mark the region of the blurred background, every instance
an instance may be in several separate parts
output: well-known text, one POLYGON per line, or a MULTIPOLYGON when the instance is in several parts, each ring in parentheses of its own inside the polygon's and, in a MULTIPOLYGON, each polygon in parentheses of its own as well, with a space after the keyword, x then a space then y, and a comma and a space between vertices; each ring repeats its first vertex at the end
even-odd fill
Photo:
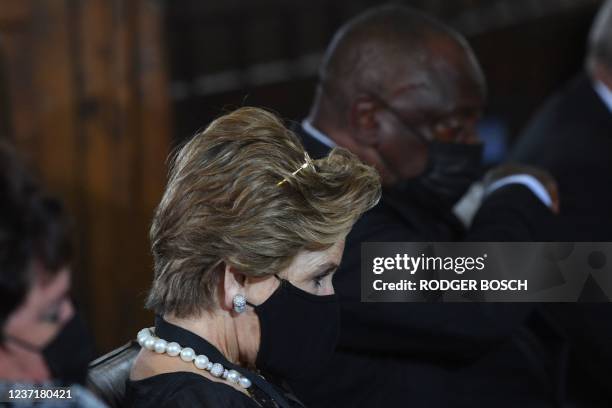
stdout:
MULTIPOLYGON (((223 112, 246 104, 268 107, 288 119, 300 120, 307 114, 316 83, 317 69, 323 50, 340 24, 366 8, 387 2, 369 0, 251 1, 151 0, 0 0, 0 137, 14 142, 51 192, 62 198, 73 216, 79 261, 74 265, 75 299, 93 327, 100 354, 124 343, 152 321, 152 315, 142 307, 153 271, 148 248, 148 226, 165 184, 166 158, 172 148, 223 112)), ((477 53, 489 83, 489 104, 481 125, 481 135, 486 143, 485 158, 489 164, 503 160, 507 147, 544 99, 581 68, 588 28, 601 0, 407 0, 402 2, 438 17, 466 35, 477 53)))

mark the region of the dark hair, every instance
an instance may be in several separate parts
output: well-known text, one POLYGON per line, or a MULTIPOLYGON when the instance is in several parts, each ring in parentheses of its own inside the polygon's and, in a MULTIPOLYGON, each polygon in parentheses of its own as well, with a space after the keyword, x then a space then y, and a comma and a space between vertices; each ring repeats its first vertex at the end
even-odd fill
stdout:
POLYGON ((45 194, 19 161, 13 149, 0 142, 0 329, 4 325, 8 317, 23 301, 30 287, 33 278, 31 264, 35 260, 41 263, 51 277, 71 260, 72 248, 67 220, 61 203, 45 194))

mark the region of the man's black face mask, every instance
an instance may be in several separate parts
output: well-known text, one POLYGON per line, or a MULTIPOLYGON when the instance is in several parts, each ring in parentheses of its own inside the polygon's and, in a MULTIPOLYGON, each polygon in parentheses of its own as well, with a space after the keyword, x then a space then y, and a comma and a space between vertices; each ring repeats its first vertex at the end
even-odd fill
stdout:
POLYGON ((427 147, 427 162, 424 172, 412 180, 405 180, 396 187, 402 191, 408 184, 424 190, 447 206, 453 207, 466 192, 470 186, 482 176, 482 159, 483 147, 482 143, 469 144, 465 143, 442 142, 427 138, 418 130, 406 122, 399 113, 381 98, 376 97, 390 113, 394 115, 410 135, 403 137, 415 137, 427 147))

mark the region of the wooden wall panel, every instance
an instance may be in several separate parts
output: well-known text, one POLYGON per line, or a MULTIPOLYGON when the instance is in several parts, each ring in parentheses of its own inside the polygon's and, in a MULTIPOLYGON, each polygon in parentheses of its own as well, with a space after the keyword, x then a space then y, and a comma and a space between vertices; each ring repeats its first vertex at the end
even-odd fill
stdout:
POLYGON ((159 2, 151 0, 23 0, 22 7, 2 7, 7 0, 0 0, 0 34, 3 40, 9 91, 12 137, 15 143, 37 169, 49 189, 63 198, 76 220, 76 233, 79 257, 75 265, 75 295, 93 326, 100 351, 106 351, 127 341, 138 329, 151 322, 151 315, 143 310, 144 297, 151 278, 151 261, 148 248, 148 229, 153 211, 161 196, 165 180, 166 158, 170 143, 170 116, 162 32, 163 10, 159 2))

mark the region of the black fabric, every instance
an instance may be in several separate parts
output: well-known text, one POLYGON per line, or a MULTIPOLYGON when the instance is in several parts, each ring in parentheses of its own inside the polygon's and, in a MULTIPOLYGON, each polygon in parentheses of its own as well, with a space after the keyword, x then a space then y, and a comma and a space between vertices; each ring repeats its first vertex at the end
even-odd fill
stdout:
MULTIPOLYGON (((334 286, 341 300, 341 332, 340 343, 331 363, 316 382, 291 383, 298 395, 309 407, 386 407, 391 406, 444 407, 540 407, 555 406, 562 397, 560 389, 562 379, 549 374, 550 361, 563 361, 563 340, 553 328, 543 347, 542 340, 530 327, 530 322, 540 316, 540 311, 530 304, 438 303, 360 303, 360 247, 362 242, 423 241, 527 241, 534 240, 534 231, 542 231, 540 224, 551 217, 549 210, 523 186, 507 186, 491 194, 481 207, 470 231, 465 231, 450 209, 422 191, 406 189, 401 191, 384 189, 382 201, 358 221, 347 238, 342 264, 334 279, 334 286)), ((305 146, 313 156, 323 156, 321 144, 299 129, 295 129, 301 134, 305 146)))
POLYGON ((41 353, 54 381, 58 384, 69 386, 72 384, 85 384, 87 373, 88 365, 94 355, 94 340, 88 328, 79 313, 75 312, 71 319, 63 325, 59 331, 51 341, 41 349, 27 341, 13 336, 6 336, 7 339, 23 348, 35 353, 41 353))
POLYGON ((601 100, 594 90, 588 77, 583 73, 574 78, 560 93, 555 95, 543 106, 520 136, 511 154, 513 160, 524 163, 543 167, 549 170, 557 181, 559 186, 561 213, 556 226, 556 241, 612 241, 612 137, 612 114, 601 100))
POLYGON ((175 372, 156 375, 142 380, 128 382, 127 391, 127 406, 136 408, 171 407, 200 407, 255 408, 259 406, 255 401, 226 384, 211 381, 195 373, 189 372, 175 372))
POLYGON ((316 378, 325 365, 330 360, 338 339, 340 320, 339 302, 336 295, 318 296, 297 288, 287 280, 281 279, 280 285, 269 298, 260 305, 254 307, 259 319, 261 336, 256 365, 262 372, 286 379, 300 379, 312 377, 316 378))
POLYGON ((95 355, 94 340, 87 326, 79 313, 75 312, 74 316, 69 320, 54 339, 43 349, 42 353, 54 379, 60 381, 64 384, 69 385, 74 383, 85 384, 87 373, 88 365, 95 355))
POLYGON ((480 179, 482 175, 482 164, 483 143, 474 144, 439 142, 428 142, 427 150, 429 155, 424 173, 417 179, 422 188, 430 192, 439 200, 444 201, 447 205, 454 206, 468 190, 472 184, 480 179))
POLYGON ((215 408, 236 407, 248 407, 299 408, 303 406, 298 400, 285 390, 271 384, 261 376, 242 367, 237 366, 228 361, 223 354, 207 341, 191 332, 169 323, 158 316, 155 323, 155 332, 158 337, 179 343, 183 347, 190 347, 198 354, 203 354, 209 357, 210 361, 221 364, 228 369, 234 369, 251 380, 250 397, 242 393, 225 383, 212 381, 203 376, 189 372, 177 372, 161 374, 135 381, 127 380, 126 405, 139 408, 152 407, 190 407, 195 406, 215 408))
MULTIPOLYGON (((559 92, 551 97, 538 112, 520 136, 512 152, 512 158, 516 161, 544 167, 552 173, 559 184, 561 215, 554 224, 554 241, 612 241, 612 157, 612 114, 595 91, 586 73, 580 73, 559 92)), ((603 407, 612 406, 612 347, 612 304, 550 304, 545 306, 548 311, 564 329, 571 340, 571 354, 569 386, 570 396, 576 406, 603 407)))

